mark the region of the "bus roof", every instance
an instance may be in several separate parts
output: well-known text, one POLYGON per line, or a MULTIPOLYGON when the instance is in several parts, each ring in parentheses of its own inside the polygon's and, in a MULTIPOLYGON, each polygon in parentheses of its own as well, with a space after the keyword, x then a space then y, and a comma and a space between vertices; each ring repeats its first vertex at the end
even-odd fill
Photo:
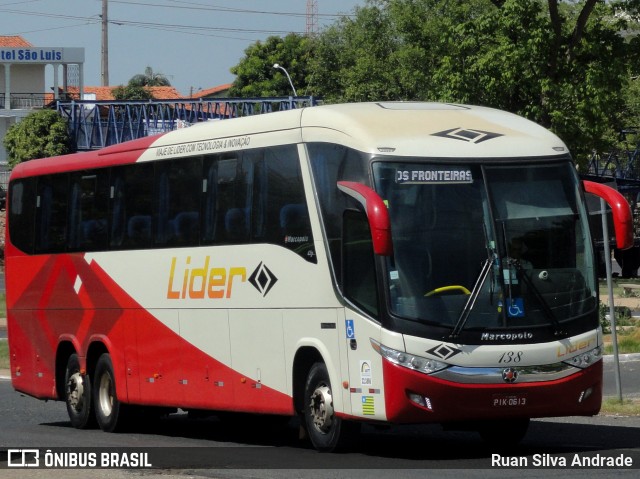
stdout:
POLYGON ((568 150, 563 142, 555 135, 539 125, 516 115, 491 108, 463 105, 421 102, 374 102, 315 106, 307 108, 201 124, 161 136, 150 148, 164 149, 162 154, 151 149, 143 154, 140 160, 153 160, 167 153, 173 156, 189 156, 195 147, 222 151, 239 147, 237 141, 244 137, 249 144, 240 146, 254 147, 303 142, 326 142, 340 144, 366 153, 444 158, 490 158, 545 157, 568 154, 568 150), (201 143, 212 139, 227 140, 233 145, 228 149, 223 143, 208 146, 201 143))
POLYGON ((345 104, 308 108, 302 116, 303 141, 335 141, 340 137, 344 138, 339 142, 356 149, 374 154, 381 153, 402 156, 482 158, 525 157, 551 156, 568 153, 568 149, 558 137, 539 125, 511 113, 484 107, 451 104, 416 102, 377 102, 379 103, 345 104))

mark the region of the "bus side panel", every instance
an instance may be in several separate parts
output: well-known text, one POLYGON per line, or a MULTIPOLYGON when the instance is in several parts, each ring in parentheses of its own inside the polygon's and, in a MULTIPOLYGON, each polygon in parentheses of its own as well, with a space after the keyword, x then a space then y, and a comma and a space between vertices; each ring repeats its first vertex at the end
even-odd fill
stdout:
MULTIPOLYGON (((127 358, 115 376, 122 375, 131 393, 128 397, 124 395, 123 388, 117 390, 120 400, 140 404, 206 409, 237 410, 286 414, 292 410, 290 397, 281 392, 279 385, 263 384, 255 398, 245 398, 245 394, 257 392, 253 388, 248 392, 246 387, 242 391, 242 399, 239 404, 233 391, 237 384, 253 384, 247 379, 256 379, 249 369, 235 370, 231 363, 228 309, 188 308, 161 308, 145 309, 103 269, 93 259, 89 262, 100 282, 99 289, 105 292, 127 311, 123 337, 128 338, 122 354, 127 358)), ((260 350, 252 348, 243 350, 249 356, 260 350)), ((259 328, 263 316, 258 315, 256 321, 259 328)))
POLYGON ((349 380, 349 387, 352 415, 368 420, 386 420, 385 403, 385 391, 383 377, 381 356, 372 347, 370 339, 380 341, 381 331, 381 326, 358 313, 350 309, 345 309, 345 322, 349 324, 344 341, 348 344, 349 380))
POLYGON ((310 308, 285 310, 283 314, 283 320, 284 351, 286 359, 288 384, 287 391, 292 395, 292 370, 296 354, 302 348, 310 348, 317 351, 326 365, 332 386, 335 411, 342 414, 350 414, 350 404, 344 400, 345 396, 339 391, 345 391, 342 384, 348 376, 348 364, 346 360, 346 351, 342 350, 340 338, 344 336, 342 308, 310 308))
POLYGON ((288 415, 293 413, 293 403, 290 397, 281 393, 273 394, 270 388, 263 388, 263 383, 278 391, 287 391, 287 382, 283 336, 283 326, 282 309, 255 309, 243 310, 229 310, 230 338, 233 369, 241 375, 240 380, 234 382, 235 403, 238 410, 288 415))
POLYGON ((234 397, 233 388, 235 376, 232 370, 224 364, 231 364, 231 354, 229 336, 229 326, 228 311, 224 309, 189 309, 180 311, 180 334, 188 344, 195 346, 183 360, 184 377, 188 379, 185 389, 183 401, 186 406, 204 409, 232 409, 234 405, 234 397), (205 351, 210 351, 211 355, 207 355, 205 351))
POLYGON ((42 361, 42 348, 40 344, 42 336, 38 331, 38 321, 35 317, 34 311, 26 310, 8 312, 7 324, 8 328, 10 361, 12 384, 15 389, 26 394, 43 399, 56 399, 53 363, 42 361))
POLYGON ((180 405, 182 401, 182 378, 181 374, 182 360, 182 346, 179 335, 179 325, 178 310, 169 309, 163 310, 137 311, 134 317, 139 369, 141 399, 144 404, 157 405, 180 405))

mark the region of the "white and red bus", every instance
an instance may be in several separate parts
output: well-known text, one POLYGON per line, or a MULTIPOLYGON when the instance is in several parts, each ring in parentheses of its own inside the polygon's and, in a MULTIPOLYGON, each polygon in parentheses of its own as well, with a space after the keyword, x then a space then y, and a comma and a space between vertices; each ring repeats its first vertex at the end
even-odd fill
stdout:
POLYGON ((596 270, 584 199, 585 190, 605 198, 612 205, 619 248, 631 246, 631 216, 627 202, 613 189, 580 181, 566 146, 546 129, 512 114, 473 106, 409 102, 330 105, 208 123, 91 152, 26 162, 13 169, 9 187, 6 256, 8 331, 13 388, 36 398, 64 400, 73 426, 83 429, 97 423, 104 431, 114 431, 131 419, 126 413, 137 407, 180 408, 186 411, 233 411, 301 417, 314 447, 331 451, 362 422, 392 424, 439 422, 451 427, 474 427, 487 439, 507 442, 522 439, 530 418, 597 414, 602 398, 602 332, 599 326, 596 270))

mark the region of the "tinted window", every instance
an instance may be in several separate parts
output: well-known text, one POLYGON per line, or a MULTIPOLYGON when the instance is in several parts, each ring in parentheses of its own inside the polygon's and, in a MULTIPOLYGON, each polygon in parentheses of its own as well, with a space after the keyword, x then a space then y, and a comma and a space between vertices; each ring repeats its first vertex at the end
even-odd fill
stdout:
POLYGON ((329 245, 332 263, 337 280, 340 285, 341 257, 342 216, 345 209, 350 208, 358 208, 357 202, 337 188, 337 181, 354 181, 367 185, 371 184, 367 176, 366 159, 362 154, 338 145, 321 143, 308 145, 315 186, 320 203, 323 222, 329 245))
POLYGON ((28 251, 35 231, 35 252, 44 253, 161 247, 194 246, 201 244, 226 244, 271 243, 291 249, 309 261, 316 260, 296 145, 274 148, 136 164, 50 176, 15 182, 12 218, 16 231, 12 236, 28 251), (28 190, 37 183, 37 196, 28 190))
POLYGON ((10 194, 9 203, 9 234, 12 243, 21 250, 28 253, 33 253, 33 247, 34 218, 35 208, 35 188, 36 182, 35 178, 14 181, 10 186, 9 190, 10 194))
POLYGON ((202 162, 200 157, 192 159, 184 159, 158 163, 155 171, 156 193, 156 207, 155 244, 161 246, 178 246, 195 245, 199 244, 200 228, 200 203, 202 188, 202 162))
POLYGON ((150 247, 152 243, 152 201, 153 179, 153 164, 140 164, 114 168, 112 174, 112 200, 113 204, 111 214, 111 238, 110 243, 113 248, 141 248, 150 247))
POLYGON ((38 180, 37 192, 36 227, 36 239, 35 252, 61 252, 66 250, 67 208, 68 176, 64 175, 41 176, 38 180))
POLYGON ((85 172, 71 173, 70 180, 69 215, 69 230, 68 245, 70 250, 83 251, 94 251, 106 249, 108 237, 109 172, 107 169, 85 172))

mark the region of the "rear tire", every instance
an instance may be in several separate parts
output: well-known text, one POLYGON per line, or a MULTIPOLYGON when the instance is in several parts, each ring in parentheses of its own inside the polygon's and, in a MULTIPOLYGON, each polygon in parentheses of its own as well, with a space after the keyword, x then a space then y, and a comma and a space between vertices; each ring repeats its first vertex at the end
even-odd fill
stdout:
POLYGON ((104 353, 99 358, 95 369, 93 391, 95 414, 98 425, 104 432, 115 432, 122 429, 127 406, 121 403, 117 398, 115 378, 111 359, 109 354, 104 353))
POLYGON ((78 429, 85 429, 95 427, 96 421, 93 410, 91 381, 89 376, 81 373, 78 355, 74 353, 68 358, 65 374, 65 400, 67 410, 72 426, 78 429))
POLYGON ((347 445, 350 440, 359 428, 359 424, 346 422, 335 415, 331 384, 325 363, 315 363, 311 368, 308 374, 304 394, 304 422, 306 430, 313 446, 320 452, 330 452, 347 445))

